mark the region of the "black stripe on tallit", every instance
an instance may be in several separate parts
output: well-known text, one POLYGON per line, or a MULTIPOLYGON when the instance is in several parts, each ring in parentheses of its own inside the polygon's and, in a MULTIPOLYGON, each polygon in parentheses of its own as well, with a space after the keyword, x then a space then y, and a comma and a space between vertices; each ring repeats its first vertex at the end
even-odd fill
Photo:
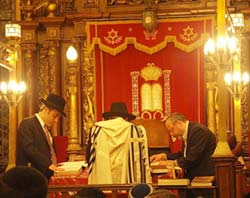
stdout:
MULTIPOLYGON (((139 149, 140 159, 139 157, 140 161, 140 168, 141 178, 141 182, 146 182, 145 168, 145 164, 143 156, 143 152, 145 148, 144 144, 143 142, 139 142, 139 149)), ((143 135, 141 131, 139 131, 139 130, 135 125, 136 133, 137 131, 137 135, 139 138, 143 138, 143 135)))
POLYGON ((96 151, 94 144, 96 144, 96 139, 101 129, 102 128, 98 126, 98 127, 95 128, 93 135, 90 136, 92 136, 91 139, 93 136, 93 142, 90 149, 90 153, 89 164, 89 175, 92 171, 94 162, 95 162, 95 156, 96 158, 95 153, 96 153, 95 149, 96 151))

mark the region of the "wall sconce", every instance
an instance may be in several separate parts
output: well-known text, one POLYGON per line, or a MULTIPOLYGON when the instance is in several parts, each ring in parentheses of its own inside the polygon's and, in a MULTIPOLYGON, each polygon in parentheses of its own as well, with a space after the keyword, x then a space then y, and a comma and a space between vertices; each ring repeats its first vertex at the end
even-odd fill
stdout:
POLYGON ((78 54, 76 50, 73 46, 69 46, 68 50, 67 48, 66 56, 67 60, 71 62, 75 62, 78 56, 78 54))
POLYGON ((17 105, 20 101, 22 99, 23 95, 26 90, 26 84, 23 82, 18 83, 14 81, 11 81, 7 83, 4 81, 0 83, 0 99, 4 99, 7 102, 9 106, 13 106, 13 107, 17 106, 17 105))
POLYGON ((245 71, 242 75, 240 72, 229 73, 229 72, 225 74, 224 79, 225 83, 227 87, 227 88, 233 97, 235 97, 235 99, 240 99, 240 97, 246 90, 248 86, 249 80, 249 74, 246 72, 245 71))
POLYGON ((21 26, 18 24, 13 24, 9 23, 11 24, 6 24, 5 27, 5 37, 8 38, 12 38, 17 39, 21 38, 21 26))

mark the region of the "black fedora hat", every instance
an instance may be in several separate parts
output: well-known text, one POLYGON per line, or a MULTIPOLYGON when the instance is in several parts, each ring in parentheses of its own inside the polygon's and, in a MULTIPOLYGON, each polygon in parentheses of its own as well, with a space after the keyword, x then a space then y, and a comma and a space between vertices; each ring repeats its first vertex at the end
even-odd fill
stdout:
POLYGON ((129 121, 133 120, 137 117, 127 112, 127 108, 125 103, 123 102, 115 102, 111 104, 110 111, 108 112, 104 112, 102 115, 102 116, 104 119, 108 119, 109 117, 116 116, 120 116, 124 118, 128 118, 129 121))
POLYGON ((65 111, 64 113, 65 102, 66 104, 65 99, 60 96, 53 94, 49 94, 47 98, 46 99, 46 100, 42 98, 43 99, 40 99, 42 103, 43 103, 47 106, 53 109, 55 109, 61 113, 62 115, 66 116, 65 111))

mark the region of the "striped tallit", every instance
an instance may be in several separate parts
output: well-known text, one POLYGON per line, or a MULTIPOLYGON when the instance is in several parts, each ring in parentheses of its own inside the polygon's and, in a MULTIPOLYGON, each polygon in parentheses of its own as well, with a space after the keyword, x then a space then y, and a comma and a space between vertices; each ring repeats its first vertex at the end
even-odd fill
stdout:
POLYGON ((91 132, 91 139, 89 171, 89 184, 120 184, 133 183, 144 182, 151 183, 150 171, 149 167, 147 145, 147 140, 145 130, 143 127, 137 127, 131 123, 126 121, 121 118, 116 118, 111 120, 98 122, 92 127, 91 132))

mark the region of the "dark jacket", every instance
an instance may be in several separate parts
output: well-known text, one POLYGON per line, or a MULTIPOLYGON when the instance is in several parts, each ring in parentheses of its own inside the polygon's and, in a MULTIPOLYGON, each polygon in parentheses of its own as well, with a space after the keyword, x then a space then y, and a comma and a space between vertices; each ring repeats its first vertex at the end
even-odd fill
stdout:
POLYGON ((31 162, 31 166, 35 168, 45 175, 48 179, 49 178, 53 175, 53 171, 49 170, 48 167, 52 164, 50 148, 48 143, 44 132, 43 129, 36 116, 32 116, 34 117, 24 119, 20 124, 19 127, 17 137, 17 159, 16 164, 19 165, 26 165, 31 162))
POLYGON ((177 159, 179 166, 185 169, 185 177, 190 179, 191 180, 196 176, 201 176, 214 175, 214 163, 211 157, 216 147, 216 138, 214 134, 206 127, 198 123, 190 122, 189 121, 187 136, 186 158, 183 154, 184 150, 184 146, 181 152, 177 153, 171 153, 167 155, 168 159, 177 159))

